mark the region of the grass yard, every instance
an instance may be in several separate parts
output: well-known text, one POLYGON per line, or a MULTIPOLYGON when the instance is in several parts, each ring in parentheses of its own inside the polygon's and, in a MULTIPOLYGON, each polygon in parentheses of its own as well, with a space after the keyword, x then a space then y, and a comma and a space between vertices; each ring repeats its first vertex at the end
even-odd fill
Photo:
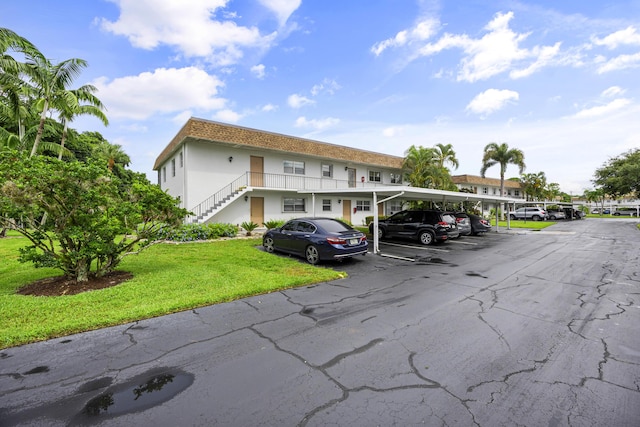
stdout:
POLYGON ((31 265, 17 262, 19 248, 28 244, 28 240, 11 233, 8 238, 0 239, 0 334, 0 349, 124 323, 284 289, 341 278, 346 274, 327 268, 315 267, 296 260, 267 253, 255 248, 262 243, 259 239, 244 239, 182 244, 158 244, 137 255, 127 257, 117 269, 132 272, 135 278, 114 287, 72 295, 56 297, 42 297, 17 295, 17 289, 36 280, 61 275, 61 271, 48 268, 36 269, 31 265))
MULTIPOLYGON (((556 221, 538 221, 526 220, 528 221, 520 220, 510 220, 510 228, 520 228, 538 230, 544 229, 557 223, 556 221)), ((503 221, 499 221, 499 228, 503 230, 507 229, 507 220, 503 221)), ((495 231, 495 218, 491 219, 491 224, 495 231)))

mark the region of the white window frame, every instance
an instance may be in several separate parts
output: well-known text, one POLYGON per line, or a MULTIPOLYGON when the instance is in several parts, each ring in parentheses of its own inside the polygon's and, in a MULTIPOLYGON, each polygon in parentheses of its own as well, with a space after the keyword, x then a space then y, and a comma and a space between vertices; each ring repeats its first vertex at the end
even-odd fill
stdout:
POLYGON ((393 184, 401 184, 402 182, 402 175, 399 173, 390 173, 390 183, 393 184))
POLYGON ((332 200, 330 199, 323 199, 322 202, 322 208, 323 212, 331 212, 332 210, 332 200))
POLYGON ((284 173, 299 175, 305 175, 305 162, 301 161, 285 160, 284 159, 283 166, 284 173))
POLYGON ((321 176, 324 178, 333 178, 333 164, 329 164, 323 163, 321 166, 321 176), (325 174, 326 171, 329 174, 325 174))
POLYGON ((369 170, 368 172, 369 182, 377 182, 381 183, 382 181, 382 172, 377 170, 369 170))
POLYGON ((287 197, 283 197, 283 201, 282 210, 284 212, 306 212, 306 198, 287 197))
POLYGON ((371 211, 371 201, 369 200, 357 200, 356 203, 356 211, 369 212, 371 211))

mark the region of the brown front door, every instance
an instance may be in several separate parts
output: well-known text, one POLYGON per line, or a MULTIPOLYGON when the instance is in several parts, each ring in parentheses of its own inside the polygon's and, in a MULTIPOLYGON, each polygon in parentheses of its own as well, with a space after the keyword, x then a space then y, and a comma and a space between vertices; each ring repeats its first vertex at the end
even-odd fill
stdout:
POLYGON ((342 201, 343 207, 343 216, 342 214, 344 220, 351 222, 351 200, 344 200, 342 201))
POLYGON ((379 217, 384 215, 384 210, 383 203, 379 203, 378 206, 378 215, 379 217))
POLYGON ((263 157, 254 156, 250 156, 250 176, 251 174, 250 182, 251 187, 260 187, 264 186, 264 161, 263 157))
POLYGON ((264 222, 264 197, 251 197, 250 200, 251 201, 250 208, 250 214, 251 222, 258 224, 258 226, 262 226, 264 222))

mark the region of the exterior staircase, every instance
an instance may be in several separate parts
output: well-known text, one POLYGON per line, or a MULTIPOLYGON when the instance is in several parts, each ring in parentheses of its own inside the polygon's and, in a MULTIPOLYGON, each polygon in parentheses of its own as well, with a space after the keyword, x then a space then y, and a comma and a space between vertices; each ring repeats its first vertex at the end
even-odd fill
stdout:
POLYGON ((249 191, 247 186, 248 182, 247 174, 243 174, 234 181, 221 189, 190 210, 193 214, 184 219, 186 223, 201 223, 205 222, 222 209, 249 191))

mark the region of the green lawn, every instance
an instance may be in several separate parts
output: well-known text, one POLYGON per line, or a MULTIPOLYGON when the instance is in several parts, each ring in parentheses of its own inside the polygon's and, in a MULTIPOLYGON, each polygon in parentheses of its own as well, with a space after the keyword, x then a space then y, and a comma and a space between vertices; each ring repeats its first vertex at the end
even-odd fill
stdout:
MULTIPOLYGON (((557 223, 556 221, 538 221, 526 220, 528 221, 520 220, 510 220, 510 228, 527 229, 540 230, 553 225, 557 223)), ((499 221, 499 229, 503 230, 507 228, 507 221, 499 221)), ((491 225, 495 228, 495 218, 491 220, 491 225)))
POLYGON ((53 297, 40 297, 17 295, 17 289, 38 279, 61 275, 57 269, 36 269, 30 264, 22 264, 17 261, 18 248, 27 245, 27 239, 11 234, 8 238, 0 239, 0 329, 0 348, 4 348, 152 317, 283 289, 346 277, 344 273, 327 268, 311 266, 297 260, 266 253, 255 248, 261 243, 259 239, 245 239, 183 244, 158 244, 138 255, 127 257, 117 269, 133 273, 134 279, 114 287, 69 296, 53 297))

